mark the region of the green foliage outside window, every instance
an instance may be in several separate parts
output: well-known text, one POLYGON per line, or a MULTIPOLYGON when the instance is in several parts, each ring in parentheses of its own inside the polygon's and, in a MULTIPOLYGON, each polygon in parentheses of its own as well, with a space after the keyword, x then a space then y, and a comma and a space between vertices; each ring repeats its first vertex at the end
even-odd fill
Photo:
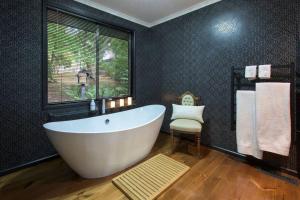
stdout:
POLYGON ((97 44, 97 40, 96 33, 82 30, 54 23, 48 22, 48 103, 52 102, 75 101, 87 99, 96 99, 96 54, 99 53, 99 71, 101 72, 99 78, 99 93, 100 97, 115 97, 129 94, 129 52, 129 41, 107 36, 100 35, 98 40, 99 44, 97 44), (90 74, 87 78, 84 79, 85 88, 84 99, 82 96, 82 82, 79 82, 78 75, 78 70, 90 74), (112 55, 104 60, 107 53, 112 55), (97 45, 99 46, 99 52, 96 52, 97 45))

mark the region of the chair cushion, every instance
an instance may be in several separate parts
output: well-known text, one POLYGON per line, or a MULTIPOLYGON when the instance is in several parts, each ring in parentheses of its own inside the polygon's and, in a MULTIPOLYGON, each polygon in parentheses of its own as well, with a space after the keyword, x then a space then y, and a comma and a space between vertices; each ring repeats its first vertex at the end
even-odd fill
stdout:
POLYGON ((201 132, 202 127, 200 122, 196 121, 197 120, 183 119, 177 119, 172 122, 171 121, 170 127, 171 129, 180 131, 189 132, 192 134, 201 132))
POLYGON ((172 116, 171 118, 172 120, 177 119, 187 119, 196 120, 202 123, 204 123, 203 118, 203 111, 205 106, 186 106, 174 104, 172 104, 173 110, 172 116))
POLYGON ((194 106, 195 104, 194 97, 193 99, 192 95, 187 94, 183 96, 181 102, 182 105, 187 106, 194 106))

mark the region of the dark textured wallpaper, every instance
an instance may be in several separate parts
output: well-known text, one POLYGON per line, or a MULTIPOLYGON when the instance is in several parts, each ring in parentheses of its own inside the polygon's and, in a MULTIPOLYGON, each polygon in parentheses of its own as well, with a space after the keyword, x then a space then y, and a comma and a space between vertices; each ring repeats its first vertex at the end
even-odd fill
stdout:
MULTIPOLYGON (((155 103, 162 103, 168 107, 163 126, 163 130, 168 131, 171 112, 171 104, 175 101, 175 97, 188 90, 201 97, 202 103, 206 105, 204 116, 205 122, 202 138, 203 143, 236 152, 236 143, 235 132, 230 130, 230 66, 243 66, 253 64, 285 64, 299 60, 300 46, 299 42, 300 18, 299 0, 225 0, 156 26, 150 29, 70 0, 48 0, 59 4, 67 6, 75 11, 103 21, 135 30, 136 37, 135 76, 135 83, 136 101, 138 106, 155 103)), ((13 1, 1 1, 0 6, 1 11, 0 20, 0 88, 0 172, 11 168, 53 155, 55 151, 49 142, 42 127, 47 112, 42 110, 42 0, 15 0, 13 1)), ((293 148, 291 156, 287 159, 279 157, 270 159, 282 166, 296 170, 296 153, 293 148)), ((62 110, 58 112, 67 112, 71 110, 62 110)), ((83 107, 75 109, 88 109, 83 107)))
MULTIPOLYGON (((42 0, 15 0, 13 1, 1 1, 0 6, 1 11, 0 22, 0 56, 1 60, 0 77, 0 117, 0 172, 11 168, 55 154, 55 152, 42 128, 43 123, 47 112, 42 110, 42 4, 42 0)), ((160 102, 160 67, 152 60, 151 54, 154 50, 152 33, 147 28, 70 0, 51 0, 51 2, 59 3, 61 5, 66 5, 75 11, 87 14, 92 17, 108 23, 112 23, 135 31, 136 53, 135 59, 136 65, 135 71, 136 77, 136 85, 135 89, 136 95, 136 102, 138 106, 148 104, 160 102)), ((77 109, 87 110, 87 108, 74 108, 77 109)), ((65 112, 65 110, 58 110, 58 112, 65 112)), ((67 112, 75 110, 71 108, 67 112)))
MULTIPOLYGON (((230 130, 230 86, 231 66, 239 67, 256 64, 288 64, 296 61, 297 36, 296 3, 299 7, 299 1, 289 0, 224 0, 217 3, 154 27, 154 33, 160 46, 159 51, 159 62, 162 68, 162 103, 169 108, 162 128, 168 132, 171 112, 171 103, 175 101, 175 97, 188 90, 201 97, 202 103, 206 105, 204 113, 205 125, 202 137, 202 143, 223 148, 232 151, 236 151, 236 137, 235 132, 230 130)), ((289 159, 271 157, 272 162, 296 170, 296 153, 293 147, 292 153, 289 159)))
POLYGON ((42 6, 41 1, 36 0, 30 1, 19 1, 2 1, 1 6, 0 29, 1 33, 0 41, 1 73, 0 83, 1 87, 0 94, 0 153, 0 170, 22 164, 53 154, 54 152, 43 132, 41 130, 42 119, 41 104, 41 46, 42 41, 41 34, 41 30, 42 15, 41 10, 42 6))

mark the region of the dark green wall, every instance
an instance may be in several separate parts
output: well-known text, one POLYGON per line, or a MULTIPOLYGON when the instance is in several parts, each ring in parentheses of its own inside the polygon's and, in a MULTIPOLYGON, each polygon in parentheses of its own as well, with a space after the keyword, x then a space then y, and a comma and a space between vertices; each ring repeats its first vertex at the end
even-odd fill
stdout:
MULTIPOLYGON (((206 105, 204 113, 205 125, 202 137, 202 142, 208 145, 222 148, 236 152, 236 133, 230 129, 231 121, 231 87, 230 82, 232 66, 239 67, 256 64, 289 64, 297 61, 296 57, 299 56, 299 29, 297 25, 297 11, 300 5, 299 0, 224 0, 217 3, 172 20, 154 27, 153 31, 157 39, 156 41, 159 45, 159 61, 162 71, 162 82, 161 89, 162 103, 168 107, 163 126, 163 130, 168 131, 171 112, 171 104, 177 96, 188 90, 201 97, 201 101, 206 105)), ((293 145, 290 158, 271 155, 265 158, 270 162, 296 171, 296 149, 293 145)))

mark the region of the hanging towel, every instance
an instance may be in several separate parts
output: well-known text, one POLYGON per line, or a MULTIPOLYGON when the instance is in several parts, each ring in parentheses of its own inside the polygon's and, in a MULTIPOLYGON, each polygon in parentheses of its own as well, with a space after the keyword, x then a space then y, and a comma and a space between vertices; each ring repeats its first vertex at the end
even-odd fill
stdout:
POLYGON ((255 119, 255 91, 245 91, 239 90, 241 91, 237 91, 236 98, 236 128, 237 146, 238 152, 244 154, 251 155, 259 159, 262 159, 263 153, 258 147, 256 134, 255 119))
POLYGON ((260 79, 267 79, 271 78, 271 65, 269 64, 267 65, 259 65, 259 70, 257 71, 259 71, 258 75, 260 79))
POLYGON ((257 66, 255 65, 251 66, 246 66, 245 69, 245 78, 249 79, 247 80, 252 80, 256 79, 257 71, 257 66))
POLYGON ((290 83, 276 83, 256 83, 256 125, 257 135, 259 147, 261 150, 275 153, 287 156, 289 155, 289 151, 291 140, 291 127, 290 104, 290 83))

